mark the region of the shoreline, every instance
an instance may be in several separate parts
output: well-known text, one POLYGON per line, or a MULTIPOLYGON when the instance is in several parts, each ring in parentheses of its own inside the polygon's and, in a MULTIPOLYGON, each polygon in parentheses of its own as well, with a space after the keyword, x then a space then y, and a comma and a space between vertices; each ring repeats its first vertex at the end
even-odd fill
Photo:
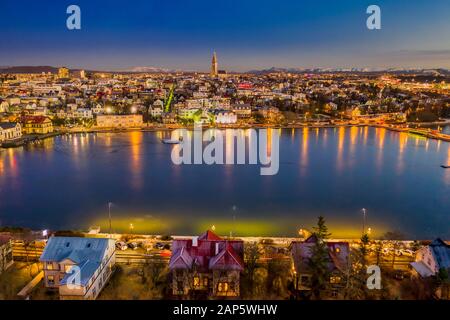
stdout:
MULTIPOLYGON (((205 129, 216 129, 220 130, 231 129, 300 129, 340 128, 363 127, 383 128, 389 130, 397 132, 402 132, 418 134, 427 138, 440 140, 450 142, 450 135, 446 134, 434 134, 425 131, 428 126, 450 125, 450 118, 443 121, 422 123, 405 123, 406 127, 400 127, 395 125, 383 124, 352 124, 348 123, 340 124, 304 124, 282 125, 263 125, 265 124, 252 125, 209 126, 211 125, 202 126, 205 129)), ((185 126, 179 125, 171 125, 153 126, 146 125, 146 126, 126 128, 102 128, 74 129, 58 128, 52 133, 41 135, 26 135, 16 140, 5 142, 0 145, 3 148, 13 148, 22 146, 58 136, 69 134, 109 133, 137 132, 135 131, 147 132, 170 131, 180 129, 194 130, 194 125, 185 126)))

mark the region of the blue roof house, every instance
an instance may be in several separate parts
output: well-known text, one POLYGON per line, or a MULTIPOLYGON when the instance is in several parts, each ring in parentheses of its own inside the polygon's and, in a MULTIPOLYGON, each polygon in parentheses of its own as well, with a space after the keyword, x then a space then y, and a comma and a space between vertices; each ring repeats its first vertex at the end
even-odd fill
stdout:
POLYGON ((64 300, 73 299, 87 299, 92 300, 96 298, 110 278, 115 261, 115 243, 114 239, 102 238, 59 237, 50 237, 40 260, 43 264, 44 272, 44 283, 47 288, 59 289, 60 299, 64 300))

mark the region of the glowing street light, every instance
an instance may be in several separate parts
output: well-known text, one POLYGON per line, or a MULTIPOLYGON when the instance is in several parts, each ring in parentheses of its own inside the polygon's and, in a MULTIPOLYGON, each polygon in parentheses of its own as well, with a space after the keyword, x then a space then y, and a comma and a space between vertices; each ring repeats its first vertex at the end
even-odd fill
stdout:
POLYGON ((366 229, 365 231, 366 218, 366 214, 367 210, 364 208, 362 209, 363 215, 363 226, 362 233, 364 236, 366 229))

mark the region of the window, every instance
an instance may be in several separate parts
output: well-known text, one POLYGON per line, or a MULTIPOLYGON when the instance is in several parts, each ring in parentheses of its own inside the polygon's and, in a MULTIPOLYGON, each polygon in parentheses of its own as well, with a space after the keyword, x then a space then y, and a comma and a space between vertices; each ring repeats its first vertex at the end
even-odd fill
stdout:
POLYGON ((194 287, 199 287, 200 285, 200 278, 197 276, 196 275, 193 279, 193 283, 194 287))
POLYGON ((218 285, 218 291, 220 292, 224 292, 228 291, 228 283, 226 282, 219 282, 218 285))
POLYGON ((53 264, 51 263, 47 263, 47 270, 53 270, 53 264))
POLYGON ((341 282, 341 278, 338 276, 331 276, 330 279, 330 283, 335 284, 337 284, 341 282))
POLYGON ((203 286, 206 287, 208 286, 208 278, 206 277, 204 278, 203 279, 203 286))
POLYGON ((70 265, 65 265, 64 268, 65 273, 69 273, 71 270, 72 266, 70 265))
POLYGON ((49 285, 53 285, 54 283, 54 277, 53 275, 49 275, 48 277, 47 275, 47 282, 49 285))
POLYGON ((338 247, 336 247, 335 251, 336 253, 340 253, 340 248, 338 247))

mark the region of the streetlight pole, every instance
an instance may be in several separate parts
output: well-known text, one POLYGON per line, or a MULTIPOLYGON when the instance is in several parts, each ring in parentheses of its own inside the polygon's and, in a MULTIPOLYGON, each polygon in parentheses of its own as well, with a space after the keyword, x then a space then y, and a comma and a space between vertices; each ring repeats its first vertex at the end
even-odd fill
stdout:
POLYGON ((363 215, 363 226, 362 233, 364 236, 365 232, 366 216, 366 209, 364 208, 362 209, 363 215))
POLYGON ((232 210, 233 214, 232 215, 232 227, 230 233, 230 238, 234 237, 233 236, 233 233, 235 228, 236 212, 237 207, 234 205, 233 204, 232 210))
POLYGON ((112 229, 111 214, 111 207, 112 203, 110 202, 108 202, 108 207, 109 223, 109 234, 111 238, 112 229))

